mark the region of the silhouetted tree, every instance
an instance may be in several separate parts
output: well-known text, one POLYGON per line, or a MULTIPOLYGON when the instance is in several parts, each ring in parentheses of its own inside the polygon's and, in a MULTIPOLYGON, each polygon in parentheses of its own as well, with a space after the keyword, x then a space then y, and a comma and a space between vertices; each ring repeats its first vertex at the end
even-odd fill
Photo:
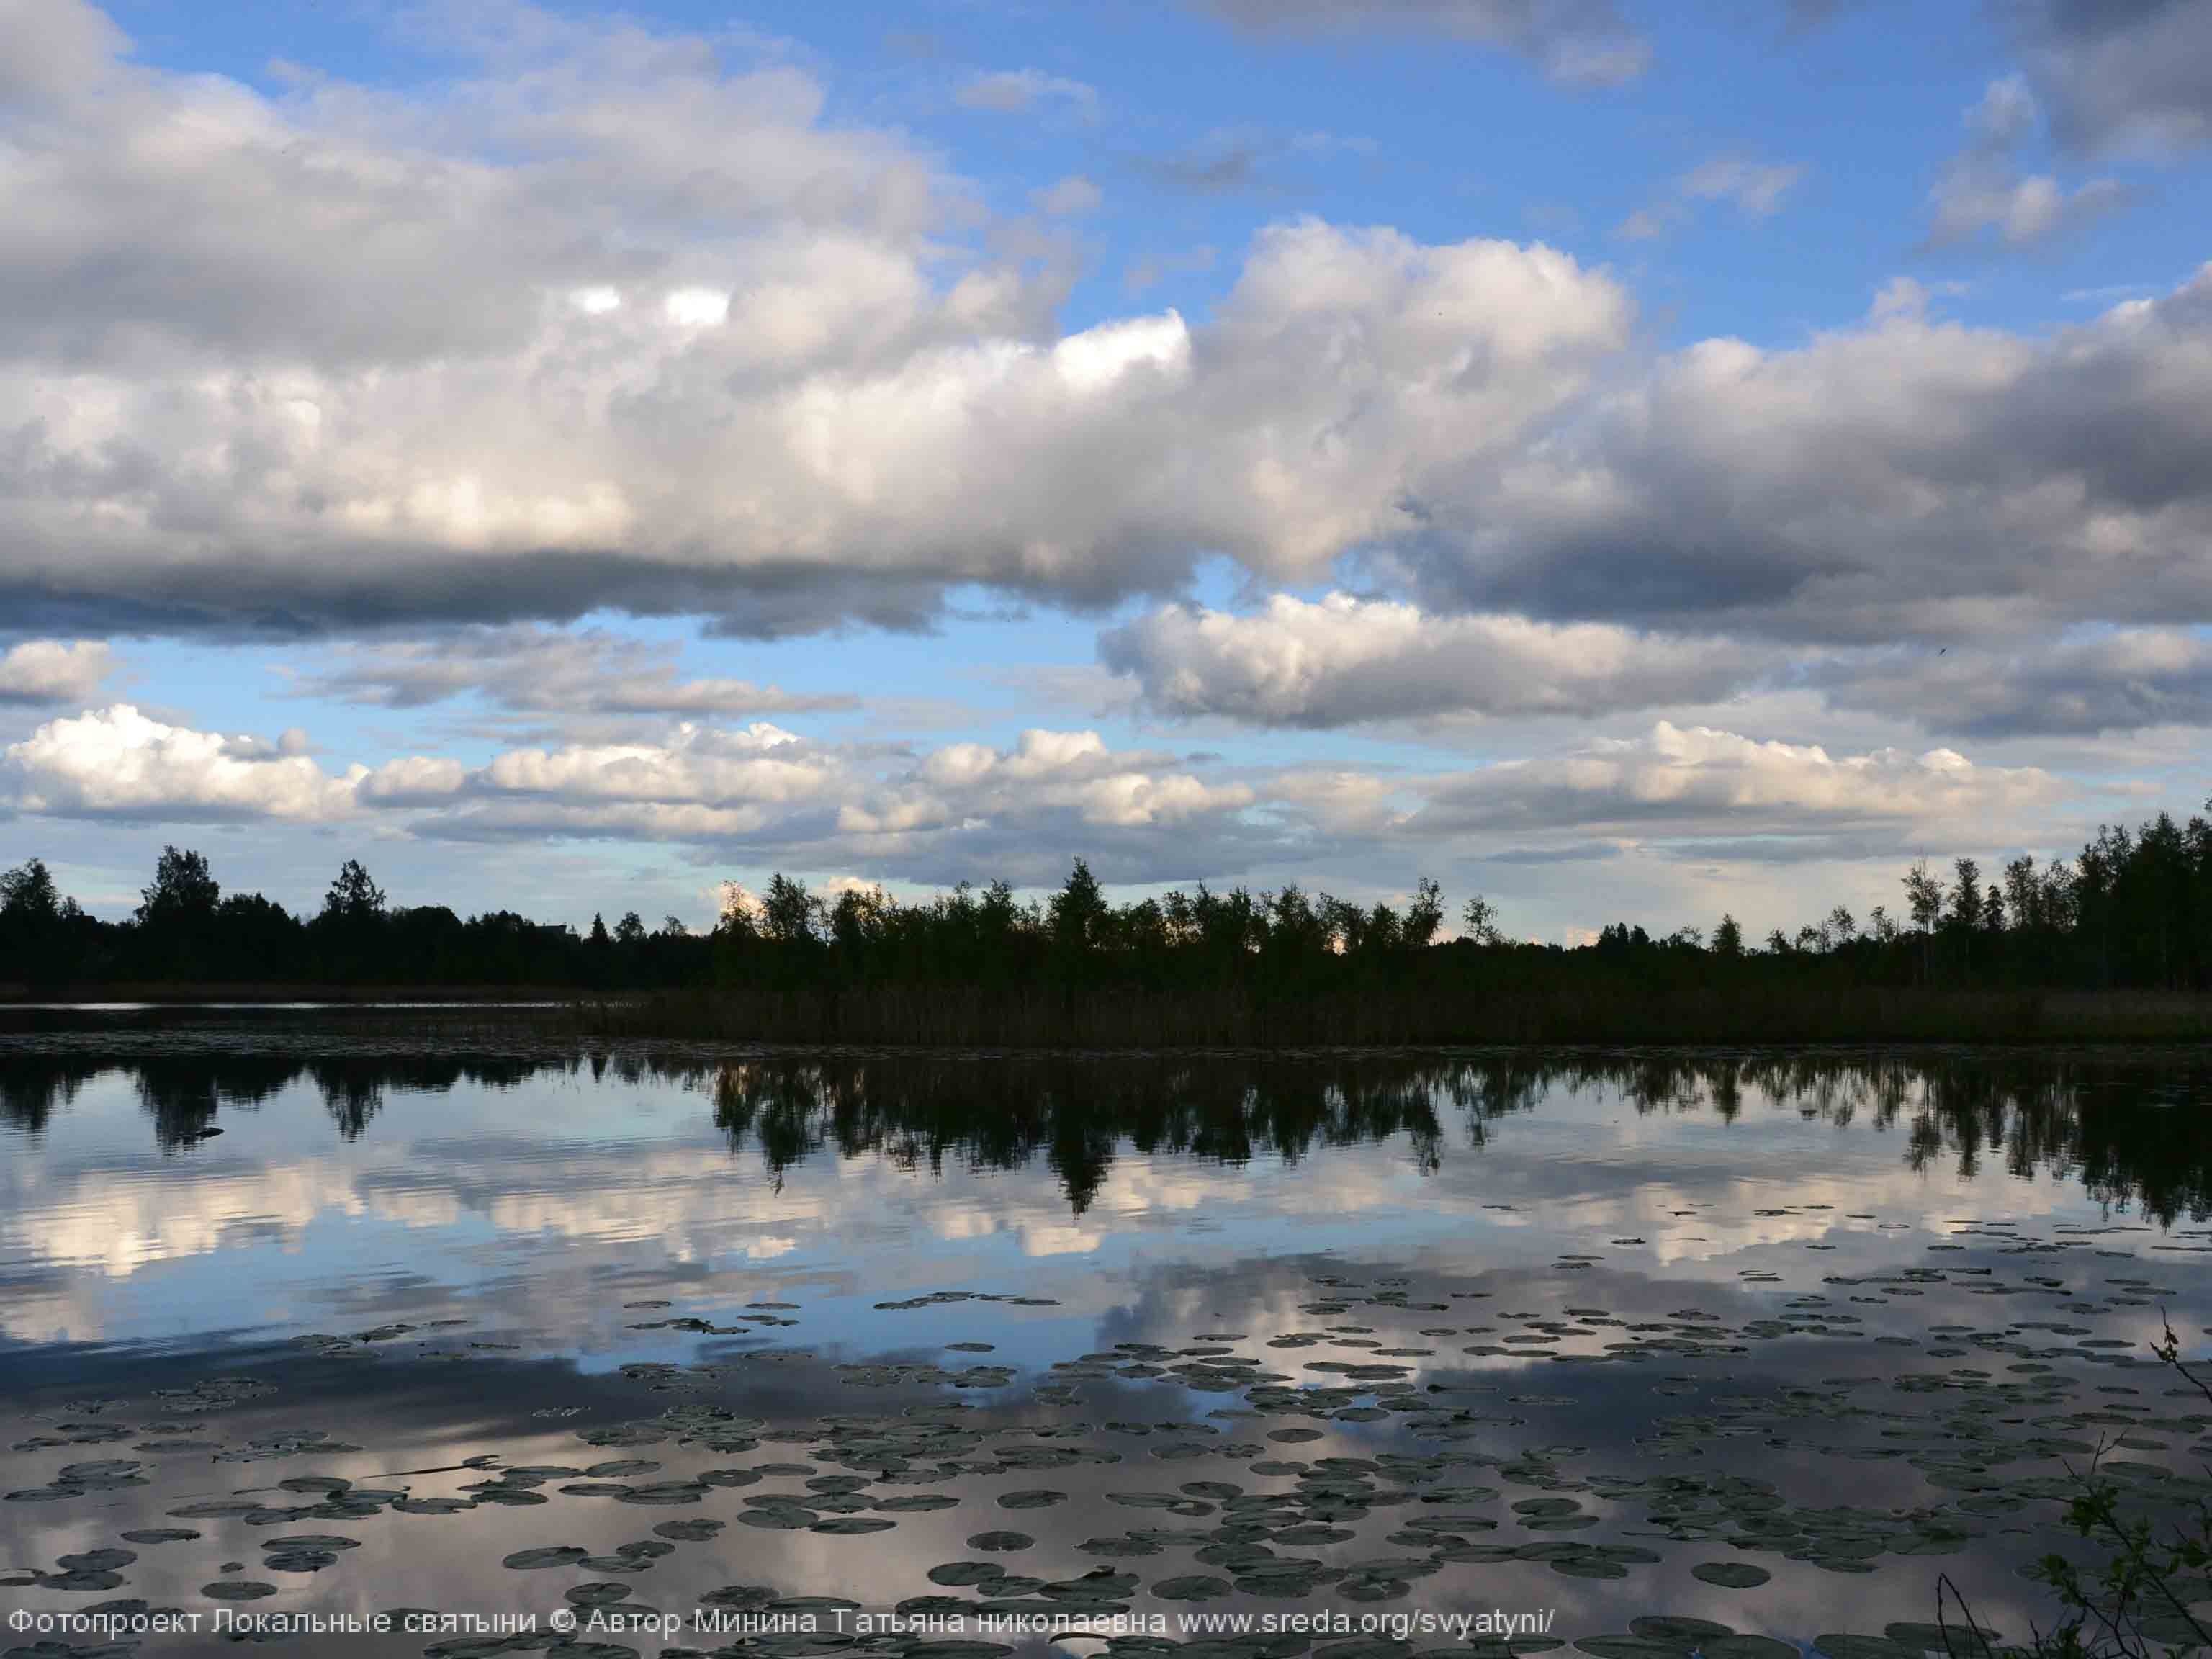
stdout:
POLYGON ((142 901, 135 915, 141 927, 154 927, 183 923, 203 924, 213 916, 222 893, 204 854, 167 845, 158 860, 154 881, 142 890, 142 901))
POLYGON ((358 860, 348 859, 326 890, 321 911, 311 927, 325 973, 337 980, 389 981, 407 976, 396 962, 388 959, 389 932, 386 895, 358 860))
POLYGON ((822 908, 820 901, 810 893, 804 882, 778 873, 773 876, 761 904, 761 930, 768 939, 787 946, 812 942, 817 936, 822 908))
POLYGON ((1098 883, 1085 860, 1078 857, 1065 884, 1051 901, 1048 909, 1053 941, 1057 950, 1069 958, 1078 957, 1099 939, 1109 908, 1098 883))
POLYGON ((18 927, 40 927, 58 921, 64 902, 44 860, 33 858, 22 866, 0 872, 0 915, 18 927))
POLYGON ((356 922, 384 915, 387 897, 358 860, 348 859, 326 891, 322 914, 356 922))
POLYGON ((142 900, 133 916, 139 931, 136 955, 140 970, 158 978, 197 979, 207 977, 213 965, 214 926, 222 891, 204 854, 168 845, 158 859, 154 880, 142 890, 142 900))
POLYGON ((1923 981, 1931 977, 1934 930, 1941 921, 1943 910, 1944 895, 1942 883, 1929 872, 1924 860, 1917 860, 1903 878, 1914 929, 1921 935, 1921 976, 1923 981))
POLYGON ((84 948, 96 926, 72 897, 63 896, 44 860, 34 857, 21 866, 0 872, 0 979, 18 977, 35 986, 64 984, 82 971, 84 948))

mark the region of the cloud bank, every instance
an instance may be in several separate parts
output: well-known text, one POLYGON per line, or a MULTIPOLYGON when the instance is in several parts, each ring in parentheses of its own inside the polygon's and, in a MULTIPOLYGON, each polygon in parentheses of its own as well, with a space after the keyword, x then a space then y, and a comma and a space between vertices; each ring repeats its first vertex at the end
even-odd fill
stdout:
POLYGON ((1277 873, 1325 846, 1331 856, 1407 870, 1547 848, 1580 856, 1594 841, 1692 856, 1722 836, 1863 856, 1899 848, 1980 847, 1996 833, 2023 833, 2058 794, 2057 781, 2037 769, 1984 766, 1951 749, 1847 754, 1659 720, 1638 738, 1585 741, 1535 757, 1431 773, 1228 765, 1217 758, 1112 748, 1096 732, 1030 729, 1006 747, 963 740, 912 755, 812 742, 765 721, 735 729, 681 722, 647 740, 509 747, 474 766, 427 755, 327 770, 297 732, 275 742, 174 727, 125 704, 48 721, 0 753, 0 805, 53 818, 98 822, 349 823, 427 842, 652 841, 689 848, 710 860, 781 863, 793 869, 863 869, 892 878, 942 884, 1005 876, 1028 884, 1055 884, 1079 853, 1109 879, 1151 882, 1277 873))
MULTIPOLYGON (((1064 336, 1050 325, 1066 268, 991 254, 971 191, 904 138, 830 125, 815 80, 710 41, 548 19, 477 46, 481 71, 437 99, 318 81, 283 97, 137 66, 112 24, 76 0, 16 3, 0 206, 15 231, 1 248, 0 609, 46 630, 313 630, 571 617, 592 608, 700 614, 744 635, 928 620, 951 586, 975 583, 1078 608, 1176 590, 1201 557, 1225 554, 1261 582, 1313 582, 1350 557, 1400 578, 1431 609, 1802 642, 2210 619, 2212 273, 2046 337, 1951 325, 1896 306, 1783 350, 1720 337, 1650 352, 1619 280, 1538 243, 1422 244, 1396 231, 1297 219, 1262 229, 1212 314, 1124 316, 1064 336)), ((1938 230, 2039 238, 2083 202, 2008 175, 1939 190, 1938 230)), ((1501 40, 1576 9, 1374 4, 1268 9, 1278 27, 1411 23, 1501 40)), ((1792 174, 1738 161, 1687 174, 1683 191, 1770 211, 1792 174)), ((2008 155, 2030 93, 2001 82, 1976 116, 1977 142, 2008 155)))

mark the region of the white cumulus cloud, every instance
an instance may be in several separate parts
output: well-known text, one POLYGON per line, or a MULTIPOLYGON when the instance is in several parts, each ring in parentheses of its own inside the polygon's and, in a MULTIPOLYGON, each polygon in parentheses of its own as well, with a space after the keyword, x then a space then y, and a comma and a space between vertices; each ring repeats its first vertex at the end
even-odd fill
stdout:
POLYGON ((114 655, 106 643, 100 641, 30 640, 0 652, 0 703, 79 703, 90 700, 115 666, 114 655))
POLYGON ((198 821, 261 817, 312 823, 346 817, 355 811, 356 787, 368 773, 357 766, 338 778, 325 773, 315 760, 255 738, 201 732, 162 723, 127 703, 47 722, 3 751, 8 765, 21 778, 14 803, 23 811, 51 815, 198 821))

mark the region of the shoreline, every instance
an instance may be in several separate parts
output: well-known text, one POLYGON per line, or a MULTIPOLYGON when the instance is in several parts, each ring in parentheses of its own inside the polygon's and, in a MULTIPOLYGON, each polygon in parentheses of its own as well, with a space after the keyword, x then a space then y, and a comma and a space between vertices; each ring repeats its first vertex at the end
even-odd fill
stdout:
POLYGON ((125 1019, 190 1022, 198 1016, 310 1013, 346 1021, 405 1013, 434 1024, 471 1013, 555 1037, 732 1042, 785 1047, 860 1046, 923 1051, 1288 1052, 1363 1048, 1616 1046, 1674 1048, 1827 1045, 2212 1043, 2212 994, 2140 992, 1911 990, 1876 987, 1746 987, 1720 997, 1687 988, 1541 988, 1455 996, 1423 987, 1409 993, 1272 997, 1245 992, 969 987, 600 991, 556 987, 284 986, 263 984, 81 987, 38 994, 0 985, 0 1028, 21 1033, 125 1019))

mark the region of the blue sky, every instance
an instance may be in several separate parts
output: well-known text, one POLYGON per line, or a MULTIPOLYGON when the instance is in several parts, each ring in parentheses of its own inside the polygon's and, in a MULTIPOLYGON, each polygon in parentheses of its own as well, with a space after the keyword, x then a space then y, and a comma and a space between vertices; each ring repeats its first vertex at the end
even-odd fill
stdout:
POLYGON ((1423 872, 1499 897, 1517 932, 1567 939, 1623 915, 1665 928, 1733 910, 1759 928, 1889 898, 1911 858, 2065 852, 2100 820, 2199 804, 2212 694, 2212 15, 2180 0, 2129 8, 1502 0, 1206 0, 1124 6, 231 5, 0 2, 25 51, 0 82, 0 208, 20 230, 1 258, 0 865, 40 854, 99 909, 124 909, 162 842, 205 844, 226 883, 309 905, 339 858, 362 851, 399 900, 708 918, 715 883, 781 868, 917 893, 958 878, 1047 881, 1079 853, 1130 890, 1200 879, 1397 894, 1423 872))

